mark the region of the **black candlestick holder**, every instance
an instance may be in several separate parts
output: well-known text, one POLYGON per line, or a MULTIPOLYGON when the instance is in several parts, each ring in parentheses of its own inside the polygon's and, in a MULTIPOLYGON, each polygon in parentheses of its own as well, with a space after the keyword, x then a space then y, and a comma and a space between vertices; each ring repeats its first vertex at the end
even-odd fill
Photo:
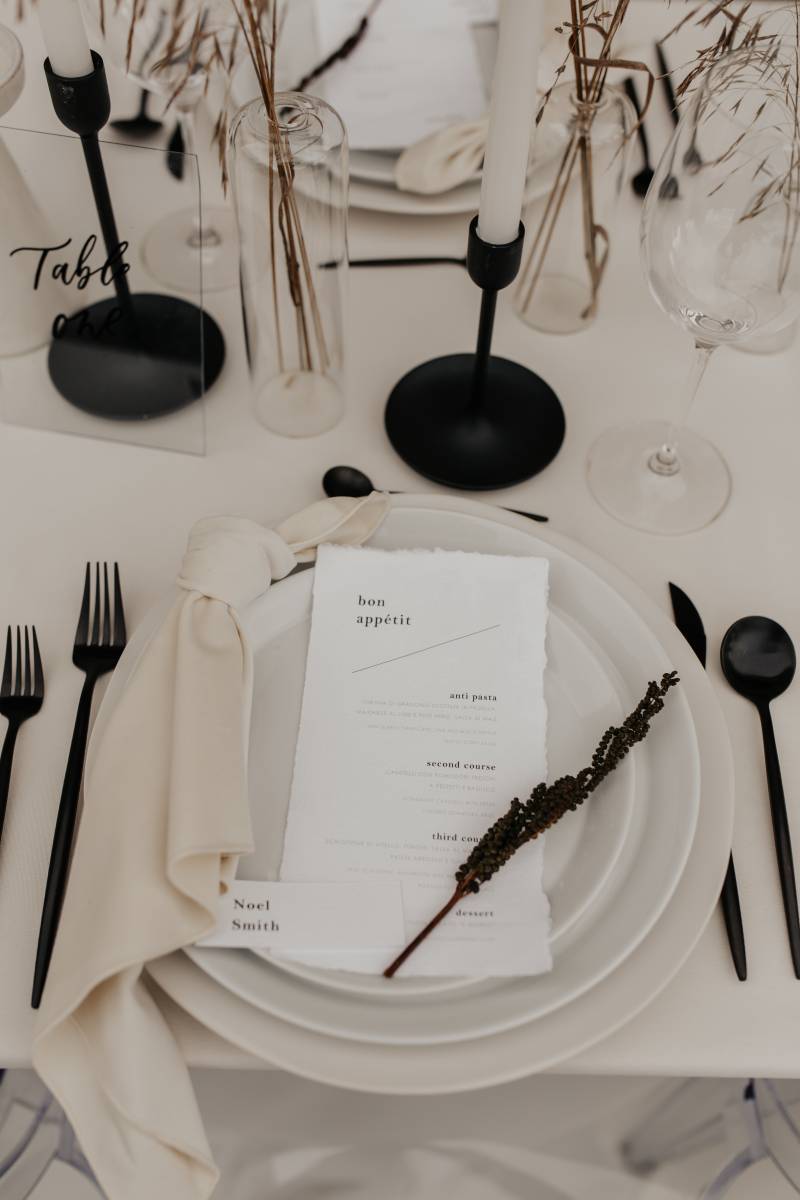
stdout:
POLYGON ((508 286, 518 274, 525 232, 521 224, 517 238, 506 245, 486 244, 477 233, 477 217, 470 223, 467 262, 470 277, 483 290, 476 353, 448 355, 428 361, 409 372, 393 388, 386 406, 385 421, 388 437, 398 454, 420 474, 440 484, 463 489, 486 490, 506 487, 522 482, 542 470, 558 453, 566 431, 563 409, 553 390, 537 374, 517 363, 490 354, 498 291, 508 286))
POLYGON ((73 79, 54 74, 48 57, 43 65, 55 113, 63 125, 80 137, 106 253, 106 263, 115 294, 56 321, 47 363, 52 381, 62 396, 75 406, 94 415, 121 420, 146 419, 176 411, 198 399, 219 376, 225 357, 224 337, 214 320, 194 304, 176 297, 131 291, 127 279, 128 266, 124 261, 124 245, 119 236, 98 137, 110 114, 110 99, 102 57, 92 50, 93 73, 73 79))

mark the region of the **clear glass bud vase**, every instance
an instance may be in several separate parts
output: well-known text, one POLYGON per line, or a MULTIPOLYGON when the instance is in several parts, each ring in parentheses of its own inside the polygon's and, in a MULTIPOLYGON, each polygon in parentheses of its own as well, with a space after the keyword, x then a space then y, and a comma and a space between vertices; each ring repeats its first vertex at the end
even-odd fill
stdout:
POLYGON ((344 410, 344 329, 348 257, 347 229, 348 150, 345 129, 337 113, 324 102, 301 93, 277 93, 272 119, 262 99, 253 100, 236 114, 230 130, 230 170, 240 241, 240 278, 246 346, 257 417, 271 431, 291 437, 313 436, 329 430, 340 420, 344 410))
POLYGON ((576 332, 588 326, 597 314, 602 284, 611 249, 612 230, 621 190, 627 180, 631 134, 637 118, 632 105, 624 93, 607 86, 598 102, 578 101, 573 85, 565 82, 554 89, 535 134, 533 156, 537 173, 536 197, 522 214, 527 233, 524 260, 515 294, 515 309, 524 322, 541 331, 564 334, 576 332))

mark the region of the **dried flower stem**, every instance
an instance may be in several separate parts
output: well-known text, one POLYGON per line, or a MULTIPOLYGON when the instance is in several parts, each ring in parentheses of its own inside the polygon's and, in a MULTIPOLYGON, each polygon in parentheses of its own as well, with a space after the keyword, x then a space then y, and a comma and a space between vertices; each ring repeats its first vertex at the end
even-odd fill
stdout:
MULTIPOLYGON (((570 0, 570 20, 563 25, 569 32, 569 53, 555 76, 560 77, 570 57, 573 64, 577 110, 574 133, 564 152, 539 225, 523 268, 521 302, 523 309, 530 303, 542 273, 555 229, 568 194, 576 165, 580 168, 583 249, 589 283, 589 301, 581 316, 588 320, 596 311, 600 287, 607 262, 610 244, 607 230, 595 220, 594 169, 591 133, 595 112, 602 98, 608 68, 619 67, 647 73, 648 85, 642 118, 649 105, 653 86, 652 73, 644 63, 613 58, 613 45, 629 6, 630 0, 619 0, 610 12, 605 10, 598 0, 570 0), (588 54, 587 37, 590 32, 601 38, 600 51, 595 58, 588 54)), ((552 87, 545 97, 537 122, 552 92, 552 87)))
POLYGON ((276 248, 279 242, 282 248, 288 288, 293 310, 299 361, 302 370, 326 369, 329 363, 329 353, 294 185, 294 165, 287 133, 278 110, 274 83, 275 53, 278 32, 275 0, 231 0, 257 77, 265 110, 267 127, 268 219, 271 279, 278 361, 280 370, 286 369, 278 283, 276 248), (265 8, 270 14, 271 34, 266 40, 263 30, 265 8))
POLYGON ((575 811, 599 785, 624 759, 633 747, 647 736, 653 718, 663 709, 665 695, 680 681, 675 671, 663 674, 660 683, 651 681, 643 698, 619 726, 611 726, 602 736, 589 765, 573 776, 563 776, 551 784, 539 783, 524 803, 515 798, 506 812, 489 829, 474 847, 466 861, 456 873, 456 886, 446 904, 382 973, 390 979, 409 957, 457 905, 468 895, 477 893, 513 856, 522 846, 535 839, 556 823, 569 811, 575 811))

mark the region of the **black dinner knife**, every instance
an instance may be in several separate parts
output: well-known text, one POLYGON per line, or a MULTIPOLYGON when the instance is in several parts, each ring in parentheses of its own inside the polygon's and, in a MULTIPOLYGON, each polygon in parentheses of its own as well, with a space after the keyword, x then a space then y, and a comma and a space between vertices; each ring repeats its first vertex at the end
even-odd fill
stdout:
MULTIPOLYGON (((734 966, 739 980, 744 981, 747 977, 746 953, 739 895, 733 859, 731 854, 720 898, 729 943, 734 966)), ((704 667, 706 663, 707 640, 701 618, 698 611, 688 596, 674 583, 670 582, 669 587, 675 623, 704 667)))

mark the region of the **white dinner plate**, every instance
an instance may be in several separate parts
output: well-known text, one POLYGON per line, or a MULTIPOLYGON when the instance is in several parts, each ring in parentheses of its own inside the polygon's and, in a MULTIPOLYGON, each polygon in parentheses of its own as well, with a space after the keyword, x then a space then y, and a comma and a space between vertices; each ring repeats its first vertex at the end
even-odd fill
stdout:
MULTIPOLYGON (((691 842, 700 795, 694 731, 687 705, 674 693, 657 730, 587 806, 566 818, 547 836, 545 886, 553 906, 554 972, 534 978, 469 981, 444 995, 397 990, 397 982, 376 977, 306 969, 302 982, 284 976, 295 964, 275 960, 267 967, 247 952, 199 948, 189 951, 195 962, 242 998, 281 1018, 330 1035, 387 1043, 429 1043, 485 1036, 541 1016, 589 989, 628 955, 652 926, 675 888, 691 842), (326 994, 330 983, 367 996, 326 994)), ((574 558, 537 536, 529 522, 523 532, 460 513, 405 508, 396 506, 371 543, 389 548, 434 545, 498 553, 539 554, 550 558, 550 622, 547 647, 548 755, 551 777, 570 771, 588 759, 602 731, 632 708, 643 692, 647 671, 656 676, 671 666, 656 638, 623 599, 574 558)), ((251 802, 257 850, 240 864, 241 877, 270 879, 277 875, 299 717, 310 616, 312 579, 310 571, 268 591, 243 616, 254 654, 256 679, 250 753, 251 802)))
MULTIPOLYGON (((702 795, 697 827, 687 863, 673 898, 649 936, 618 968, 580 997, 537 1020, 469 1042, 395 1046, 336 1038, 299 1027, 260 1011, 214 982, 181 952, 149 965, 155 981, 186 1011, 229 1042, 277 1066, 326 1083, 369 1091, 399 1094, 430 1094, 469 1090, 522 1077, 564 1061, 624 1025, 663 989, 691 952, 716 905, 729 854, 733 819, 733 771, 726 727, 708 679, 670 620, 625 577, 583 550, 548 532, 546 542, 588 565, 646 621, 682 677, 681 695, 688 705, 698 738, 702 795)), ((401 507, 456 509, 502 526, 524 530, 525 521, 473 502, 443 497, 408 497, 401 507)))
MULTIPOLYGON (((351 150, 349 157, 349 172, 351 180, 357 180, 371 184, 376 184, 386 187, 395 187, 395 168, 399 156, 397 153, 377 151, 359 151, 351 150)), ((479 181, 479 173, 476 172, 475 180, 469 182, 479 181)))
POLYGON ((480 183, 466 183, 441 194, 425 195, 403 191, 396 188, 351 177, 348 196, 350 207, 358 210, 381 212, 396 215, 421 216, 436 216, 459 215, 478 212, 480 193, 480 183))
MULTIPOLYGON (((480 196, 480 180, 464 183, 443 193, 426 195, 403 191, 383 183, 368 182, 362 178, 351 177, 349 188, 349 204, 351 208, 392 214, 413 216, 460 215, 478 212, 480 196)), ((529 180, 524 199, 525 206, 544 196, 548 188, 548 180, 534 171, 529 180)))
MULTIPOLYGON (((540 978, 469 983, 461 993, 438 998, 428 991, 423 1011, 395 982, 364 976, 363 983, 385 992, 387 1004, 375 1006, 374 998, 328 997, 301 981, 281 979, 273 966, 271 971, 230 951, 198 951, 198 961, 246 998, 253 999, 254 966, 261 976, 260 1000, 265 1008, 319 1031, 386 1042, 435 1042, 481 1036, 539 1017, 587 990, 629 955, 659 915, 677 883, 690 844, 699 796, 693 728, 685 701, 675 692, 655 736, 637 749, 637 815, 612 884, 597 897, 618 855, 619 840, 613 839, 614 788, 625 782, 622 774, 578 816, 572 816, 550 835, 547 860, 562 867, 549 881, 558 931, 558 906, 564 906, 566 934, 556 950, 556 970, 540 978), (602 831, 607 801, 611 827, 607 861, 599 855, 603 838, 576 838, 582 821, 602 831), (591 913, 575 927, 575 918, 591 904, 591 913), (573 845, 567 854, 557 852, 563 838, 573 845), (598 861, 592 854, 597 839, 598 861)), ((528 521, 509 526, 496 520, 494 510, 479 507, 482 517, 430 507, 427 511, 404 501, 398 503, 373 542, 387 546, 439 545, 498 552, 547 554, 551 562, 551 596, 554 615, 549 675, 566 681, 573 708, 563 707, 555 727, 561 742, 551 759, 556 770, 574 769, 576 753, 586 759, 605 726, 639 700, 646 678, 671 666, 659 644, 627 604, 573 557, 534 534, 528 521), (615 674, 611 659, 619 666, 616 704, 607 695, 594 713, 592 696, 605 695, 590 673, 592 660, 580 644, 594 640, 594 657, 606 655, 600 676, 615 674), (571 673, 563 667, 572 658, 576 662, 571 673), (588 684, 581 695, 580 674, 588 684)), ((307 572, 272 589, 243 615, 257 661, 250 776, 257 854, 242 861, 241 875, 273 877, 278 866, 301 699, 311 582, 307 572)), ((328 983, 334 973, 316 972, 317 982, 328 983)), ((362 977, 351 977, 355 985, 362 989, 362 977)))

